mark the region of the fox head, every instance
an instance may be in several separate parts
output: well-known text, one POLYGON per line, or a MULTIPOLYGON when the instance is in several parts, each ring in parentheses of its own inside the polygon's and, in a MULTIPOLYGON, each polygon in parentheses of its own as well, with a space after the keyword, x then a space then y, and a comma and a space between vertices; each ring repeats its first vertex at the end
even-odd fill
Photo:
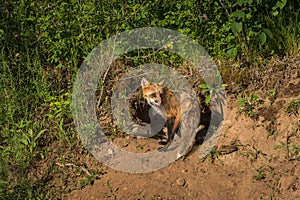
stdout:
POLYGON ((161 106, 162 102, 163 104, 162 100, 161 95, 163 91, 163 84, 164 80, 158 83, 152 83, 147 80, 148 79, 142 78, 141 83, 143 96, 147 101, 147 103, 151 106, 161 106))

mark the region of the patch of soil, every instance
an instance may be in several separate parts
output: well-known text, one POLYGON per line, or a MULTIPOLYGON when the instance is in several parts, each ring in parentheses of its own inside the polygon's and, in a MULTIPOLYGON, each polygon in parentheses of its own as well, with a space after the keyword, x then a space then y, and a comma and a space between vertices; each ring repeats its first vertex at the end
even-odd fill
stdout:
MULTIPOLYGON (((166 167, 149 173, 137 174, 132 174, 114 170, 103 165, 100 170, 106 172, 91 184, 79 190, 75 190, 64 196, 64 199, 163 199, 252 199, 300 199, 300 124, 299 115, 295 114, 300 110, 289 115, 286 111, 291 101, 300 99, 299 85, 300 81, 300 54, 294 58, 272 59, 260 72, 256 67, 250 68, 246 75, 255 72, 255 82, 251 82, 252 78, 245 79, 243 83, 244 91, 240 92, 237 88, 240 82, 224 78, 227 85, 236 82, 230 86, 227 98, 227 109, 222 133, 215 148, 203 159, 199 159, 199 151, 202 144, 196 144, 188 155, 166 167), (237 101, 244 93, 253 94, 258 94, 263 103, 256 106, 258 113, 257 121, 240 112, 237 101), (276 91, 270 95, 270 89, 276 91)), ((132 138, 124 134, 120 137, 116 133, 112 138, 115 143, 126 150, 144 153, 159 147, 159 138, 132 138)), ((109 112, 105 112, 99 115, 104 119, 109 119, 109 112)), ((196 79, 192 79, 193 87, 199 84, 196 79)), ((107 131, 112 130, 108 126, 107 131)), ((107 120, 112 123, 111 119, 107 120)))
POLYGON ((100 163, 87 152, 88 151, 81 148, 82 144, 78 143, 71 148, 62 142, 55 140, 48 146, 47 150, 45 157, 41 161, 33 163, 28 169, 28 178, 37 182, 35 183, 43 185, 43 192, 46 194, 50 194, 54 196, 50 198, 55 198, 59 197, 63 193, 69 192, 75 189, 81 188, 88 184, 92 183, 99 178, 104 173, 101 168, 102 164, 100 163))

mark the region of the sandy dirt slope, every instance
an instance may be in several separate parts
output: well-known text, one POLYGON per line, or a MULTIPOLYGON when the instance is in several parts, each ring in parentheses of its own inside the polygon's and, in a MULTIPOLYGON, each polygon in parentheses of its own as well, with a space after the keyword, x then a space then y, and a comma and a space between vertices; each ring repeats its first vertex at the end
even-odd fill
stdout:
MULTIPOLYGON (((300 124, 299 115, 300 84, 299 59, 291 61, 292 68, 288 66, 283 70, 279 70, 275 73, 271 72, 269 78, 258 83, 247 93, 258 95, 258 99, 248 99, 250 103, 256 103, 253 108, 242 110, 241 99, 246 96, 235 93, 227 94, 227 108, 223 131, 214 150, 204 159, 200 160, 198 154, 201 144, 195 145, 191 152, 183 159, 178 160, 167 167, 153 172, 141 174, 131 174, 114 170, 110 168, 103 166, 105 173, 91 185, 87 186, 80 190, 75 190, 64 196, 64 199, 196 199, 238 199, 289 199, 293 200, 300 199, 300 124), (269 94, 269 88, 276 88, 276 95, 269 94), (293 101, 297 106, 290 106, 293 101)), ((121 141, 127 140, 130 145, 126 148, 136 147, 140 144, 152 143, 154 139, 147 139, 133 140, 126 138, 121 141)))

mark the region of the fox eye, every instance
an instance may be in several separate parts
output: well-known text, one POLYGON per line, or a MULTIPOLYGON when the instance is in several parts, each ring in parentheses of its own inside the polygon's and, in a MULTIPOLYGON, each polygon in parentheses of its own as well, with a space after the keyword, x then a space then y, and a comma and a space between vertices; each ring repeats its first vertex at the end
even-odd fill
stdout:
POLYGON ((149 95, 151 98, 156 98, 157 95, 154 93, 149 95))

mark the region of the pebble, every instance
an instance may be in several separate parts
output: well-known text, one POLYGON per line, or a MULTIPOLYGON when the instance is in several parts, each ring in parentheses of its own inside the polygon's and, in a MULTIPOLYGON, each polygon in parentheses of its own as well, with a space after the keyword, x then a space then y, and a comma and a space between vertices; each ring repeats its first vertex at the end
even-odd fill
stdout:
POLYGON ((177 185, 182 186, 184 186, 186 182, 184 178, 178 178, 176 181, 177 185))

